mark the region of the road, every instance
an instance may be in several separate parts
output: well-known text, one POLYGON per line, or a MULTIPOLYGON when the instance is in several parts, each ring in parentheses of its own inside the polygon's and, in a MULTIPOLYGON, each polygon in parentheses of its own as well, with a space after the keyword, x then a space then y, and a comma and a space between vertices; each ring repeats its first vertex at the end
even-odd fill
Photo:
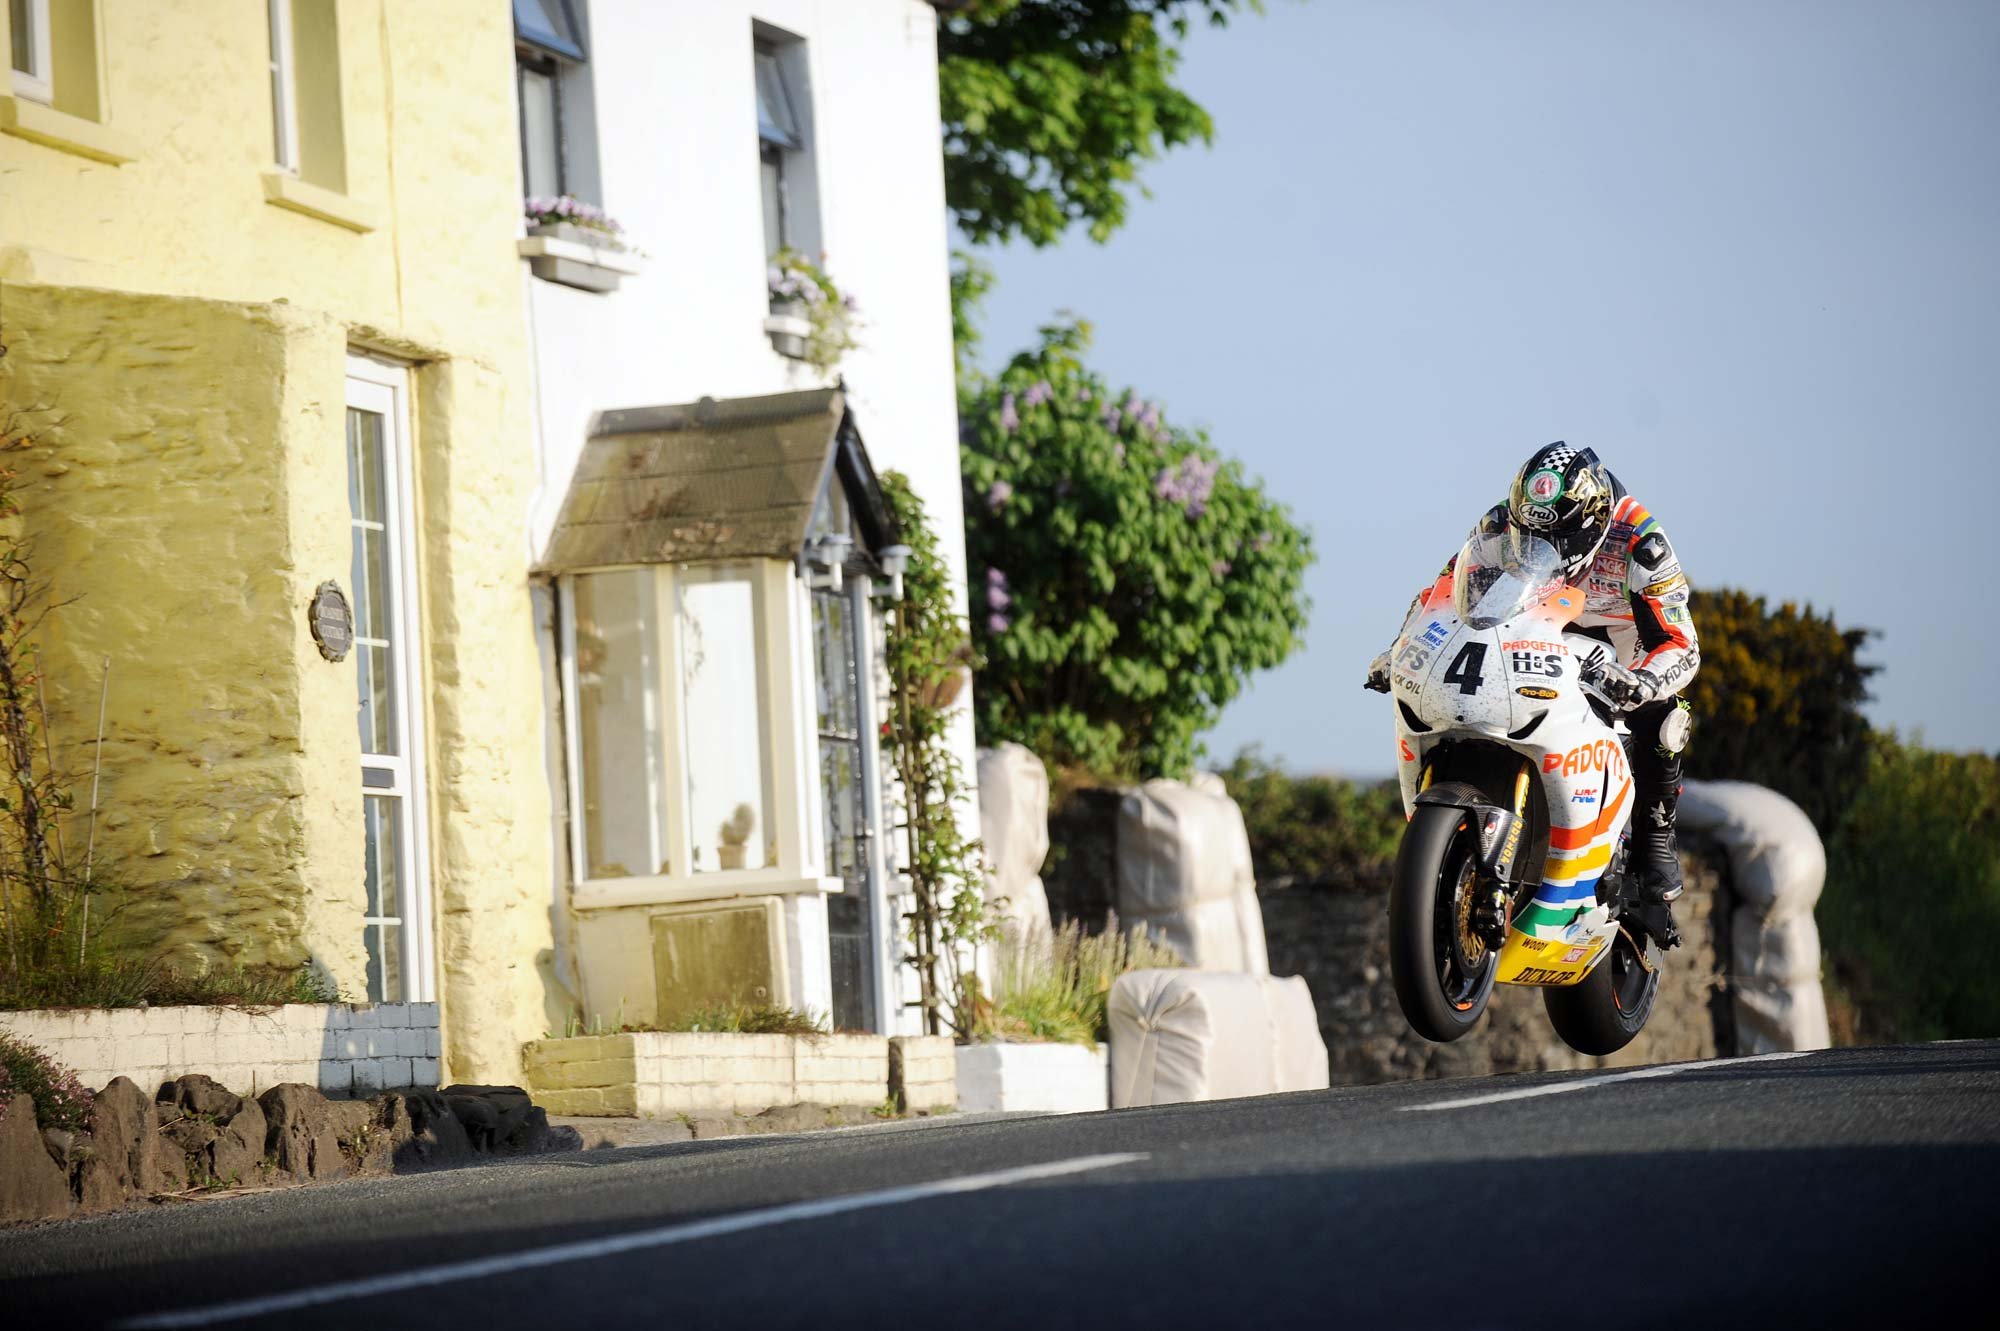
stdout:
POLYGON ((452 1172, 251 1195, 0 1233, 0 1326, 568 1327, 1357 1326, 1545 1327, 1558 1324, 1839 1326, 1910 1321, 1983 1305, 2000 1224, 2000 1042, 1841 1051, 1638 1070, 1403 1084, 1070 1117, 964 1121, 582 1153, 452 1172))

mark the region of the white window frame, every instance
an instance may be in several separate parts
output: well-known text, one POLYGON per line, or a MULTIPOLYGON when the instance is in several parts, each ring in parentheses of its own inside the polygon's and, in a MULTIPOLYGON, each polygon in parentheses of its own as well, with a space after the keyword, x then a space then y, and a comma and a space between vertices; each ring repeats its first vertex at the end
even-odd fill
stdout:
POLYGON ((757 580, 764 651, 755 664, 768 708, 765 758, 773 807, 766 811, 777 846, 777 862, 756 868, 693 870, 688 829, 685 734, 678 615, 678 567, 674 565, 624 565, 575 570, 558 578, 558 634, 569 827, 568 854, 573 901, 580 908, 596 908, 788 893, 840 891, 840 879, 807 875, 807 866, 824 867, 817 831, 820 812, 816 797, 818 762, 816 730, 801 728, 802 707, 810 706, 811 673, 810 640, 798 632, 801 587, 791 565, 775 560, 749 559, 757 580), (664 874, 590 878, 588 873, 575 609, 577 576, 651 568, 658 630, 656 665, 666 683, 657 690, 662 754, 646 765, 650 808, 664 808, 664 874))
POLYGON ((30 29, 28 57, 33 69, 25 71, 12 68, 10 51, 11 86, 15 95, 46 104, 53 103, 52 45, 49 18, 49 0, 26 0, 30 29))
POLYGON ((390 540, 387 545, 393 568, 392 649, 396 652, 398 756, 363 754, 361 765, 389 772, 392 786, 363 786, 363 795, 387 795, 403 800, 403 831, 398 878, 403 1002, 435 1002, 436 984, 433 908, 431 898, 426 734, 419 631, 422 620, 417 572, 413 451, 411 447, 409 371, 406 366, 361 354, 348 355, 345 406, 380 414, 385 422, 385 494, 390 540))
POLYGON ((267 0, 270 44, 268 65, 271 77, 275 141, 275 165, 280 170, 296 175, 299 168, 295 57, 292 29, 291 0, 267 0))

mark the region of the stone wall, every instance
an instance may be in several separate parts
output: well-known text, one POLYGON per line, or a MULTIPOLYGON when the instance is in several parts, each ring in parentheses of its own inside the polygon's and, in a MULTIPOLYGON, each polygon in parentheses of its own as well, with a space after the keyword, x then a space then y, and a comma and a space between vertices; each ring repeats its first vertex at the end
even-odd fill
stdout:
POLYGON ((171 1007, 140 1009, 0 1012, 0 1029, 24 1039, 76 1073, 83 1085, 100 1086, 124 1076, 150 1095, 166 1081, 197 1074, 255 1095, 282 1083, 300 1083, 340 1095, 439 1085, 441 1041, 437 1003, 366 1005, 287 1005, 269 1008, 171 1007))
POLYGON ((1486 1015, 1472 1033, 1449 1045, 1432 1044, 1411 1031, 1398 1006, 1389 969, 1387 892, 1320 883, 1260 888, 1273 974, 1305 976, 1311 990, 1328 1053, 1333 1085, 1364 1084, 1406 1079, 1684 1061, 1734 1052, 1719 958, 1727 956, 1726 941, 1718 948, 1715 925, 1728 916, 1717 900, 1724 895, 1720 874, 1702 857, 1684 856, 1688 890, 1674 909, 1685 943, 1669 954, 1654 1014, 1639 1038, 1611 1058, 1587 1057, 1566 1047, 1548 1023, 1541 994, 1527 988, 1497 986, 1486 1015))
POLYGON ((806 1036, 640 1032, 530 1041, 524 1050, 526 1068, 538 1102, 557 1115, 659 1118, 710 1112, 758 1113, 773 1107, 801 1103, 879 1107, 889 1095, 889 1053, 887 1037, 855 1035, 806 1036))

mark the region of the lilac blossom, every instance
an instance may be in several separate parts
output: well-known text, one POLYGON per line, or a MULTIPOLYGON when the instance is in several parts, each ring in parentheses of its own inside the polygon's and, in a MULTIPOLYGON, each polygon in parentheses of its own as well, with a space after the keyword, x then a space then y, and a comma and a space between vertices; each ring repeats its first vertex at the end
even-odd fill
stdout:
POLYGON ((1005 610, 1011 603, 1006 575, 1000 569, 991 568, 987 571, 985 595, 987 604, 994 610, 1005 610))
POLYGON ((1226 576, 1232 571, 1233 566, 1229 560, 1215 560, 1210 565, 1211 573, 1218 578, 1226 576))
POLYGON ((1090 400, 1091 396, 1091 392, 1088 386, 1079 386, 1076 395, 1076 400, 1080 402, 1085 402, 1090 400))
POLYGON ((1023 396, 1021 405, 1032 408, 1050 400, 1053 396, 1053 389, 1046 379, 1038 381, 1029 388, 1023 396))
POLYGON ((1009 627, 1011 622, 1008 616, 996 611, 987 616, 986 624, 989 631, 996 634, 1005 632, 1009 627))
POLYGON ((1164 501, 1181 504, 1189 518, 1199 518, 1205 511, 1221 463, 1205 461, 1197 455, 1191 454, 1182 458, 1177 467, 1163 469, 1155 479, 1155 496, 1164 501))
POLYGON ((1011 434, 1019 428, 1020 422, 1014 394, 1010 391, 1003 395, 998 417, 999 424, 1005 432, 1011 434))
POLYGON ((1108 430, 1116 432, 1120 429, 1122 421, 1122 412, 1118 406, 1107 402, 1100 415, 1100 421, 1108 430))
POLYGON ((1006 504, 1013 494, 1013 486, 1005 479, 993 481, 985 496, 990 511, 997 511, 1006 504))

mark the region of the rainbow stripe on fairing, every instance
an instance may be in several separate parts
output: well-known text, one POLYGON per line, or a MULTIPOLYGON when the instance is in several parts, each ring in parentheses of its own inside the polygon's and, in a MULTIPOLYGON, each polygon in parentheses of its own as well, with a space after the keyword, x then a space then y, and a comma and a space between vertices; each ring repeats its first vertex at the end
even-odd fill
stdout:
POLYGON ((1633 783, 1627 778, 1616 797, 1602 805, 1596 820, 1580 828, 1555 828, 1551 832, 1543 885, 1535 897, 1512 921, 1512 928, 1532 938, 1557 939, 1580 911, 1595 903, 1597 887, 1611 858, 1618 813, 1630 795, 1633 783))

